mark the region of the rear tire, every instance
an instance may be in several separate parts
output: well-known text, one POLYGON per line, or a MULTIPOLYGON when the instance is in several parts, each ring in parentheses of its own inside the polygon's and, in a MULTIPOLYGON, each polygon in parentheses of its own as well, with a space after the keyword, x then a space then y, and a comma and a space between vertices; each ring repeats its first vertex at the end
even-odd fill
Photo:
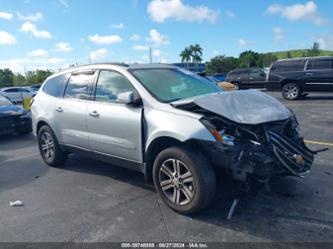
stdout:
POLYGON ((179 146, 168 148, 159 153, 159 154, 155 160, 153 168, 153 178, 155 187, 162 200, 171 208, 177 212, 184 214, 192 214, 206 208, 212 201, 215 195, 216 189, 216 181, 215 174, 210 164, 206 158, 199 153, 187 147, 179 146))
POLYGON ((38 143, 39 149, 41 156, 45 163, 49 165, 49 166, 58 167, 63 165, 67 159, 68 155, 68 154, 62 151, 56 138, 53 132, 49 126, 45 125, 43 126, 42 126, 38 132, 38 143))
POLYGON ((287 100, 296 100, 300 98, 301 94, 301 90, 299 85, 295 83, 286 83, 282 88, 282 96, 287 100))

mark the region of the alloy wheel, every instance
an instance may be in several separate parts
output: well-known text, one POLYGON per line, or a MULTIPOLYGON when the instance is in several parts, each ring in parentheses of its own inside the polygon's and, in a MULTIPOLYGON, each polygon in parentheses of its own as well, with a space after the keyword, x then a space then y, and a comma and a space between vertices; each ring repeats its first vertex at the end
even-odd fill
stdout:
POLYGON ((177 205, 185 205, 191 202, 194 196, 195 192, 194 179, 192 173, 186 165, 186 164, 181 161, 177 159, 169 159, 164 161, 161 166, 159 170, 159 183, 162 191, 165 196, 172 202, 177 205))
POLYGON ((54 141, 50 133, 45 131, 42 135, 41 138, 40 144, 41 150, 45 159, 48 160, 52 160, 52 159, 54 156, 55 152, 55 148, 54 141))
POLYGON ((298 95, 298 88, 294 85, 289 85, 285 87, 284 90, 284 95, 289 99, 293 99, 297 97, 298 95))

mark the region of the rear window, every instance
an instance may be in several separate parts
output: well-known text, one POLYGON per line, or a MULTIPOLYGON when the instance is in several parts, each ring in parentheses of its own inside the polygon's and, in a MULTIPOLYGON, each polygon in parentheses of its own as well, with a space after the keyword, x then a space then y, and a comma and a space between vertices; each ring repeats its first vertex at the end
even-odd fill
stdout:
POLYGON ((309 60, 307 66, 307 70, 320 69, 332 69, 333 67, 333 62, 332 64, 333 60, 309 60))
POLYGON ((95 77, 95 73, 94 72, 90 73, 76 73, 72 75, 71 76, 66 88, 65 95, 64 93, 64 98, 73 98, 78 99, 89 100, 92 92, 95 77))
POLYGON ((56 97, 61 97, 63 94, 66 83, 68 79, 68 75, 64 74, 52 78, 48 80, 47 81, 44 85, 42 91, 49 95, 56 97))
POLYGON ((274 62, 271 69, 271 72, 282 72, 299 71, 303 71, 305 66, 306 60, 291 60, 287 61, 282 61, 274 62))

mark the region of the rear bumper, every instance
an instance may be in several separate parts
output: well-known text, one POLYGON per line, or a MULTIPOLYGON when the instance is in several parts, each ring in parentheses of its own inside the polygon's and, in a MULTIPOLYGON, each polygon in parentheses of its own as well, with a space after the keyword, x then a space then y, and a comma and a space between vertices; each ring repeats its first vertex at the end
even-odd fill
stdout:
POLYGON ((32 124, 31 119, 30 117, 23 118, 19 117, 11 117, 7 118, 2 118, 0 121, 0 135, 12 134, 12 133, 16 132, 23 133, 27 133, 31 132, 32 128, 32 124))

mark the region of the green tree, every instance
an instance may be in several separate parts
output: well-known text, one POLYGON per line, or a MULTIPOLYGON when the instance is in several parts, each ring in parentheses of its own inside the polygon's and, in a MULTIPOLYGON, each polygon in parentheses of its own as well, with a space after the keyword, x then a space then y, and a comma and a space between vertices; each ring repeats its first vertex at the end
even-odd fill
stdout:
POLYGON ((53 74, 53 72, 49 70, 38 70, 34 71, 28 71, 26 74, 26 83, 27 85, 40 84, 48 77, 53 74))
POLYGON ((259 53, 249 50, 241 53, 239 57, 239 67, 244 68, 249 67, 253 67, 260 66, 258 62, 259 57, 259 53))
POLYGON ((320 44, 318 42, 314 42, 312 46, 308 51, 308 56, 319 56, 320 54, 320 44))
POLYGON ((26 80, 25 76, 19 73, 15 74, 13 76, 13 85, 16 86, 24 86, 26 84, 26 80))
POLYGON ((13 84, 13 78, 14 74, 13 73, 10 69, 6 68, 4 69, 0 69, 0 87, 12 86, 13 84))
POLYGON ((192 59, 192 62, 196 64, 196 67, 198 71, 198 63, 200 63, 203 59, 202 60, 203 51, 202 47, 198 44, 194 44, 196 45, 191 45, 190 47, 192 59))
POLYGON ((192 52, 190 48, 189 47, 185 47, 185 48, 180 54, 181 60, 183 64, 185 62, 187 66, 187 70, 189 68, 189 64, 188 64, 191 60, 192 52))
POLYGON ((208 62, 206 64, 206 70, 207 74, 226 73, 238 67, 238 59, 233 57, 227 57, 224 55, 220 55, 213 58, 208 62))
POLYGON ((277 60, 278 59, 274 54, 270 53, 265 53, 267 54, 263 54, 262 57, 262 67, 269 67, 272 63, 273 62, 277 60))

